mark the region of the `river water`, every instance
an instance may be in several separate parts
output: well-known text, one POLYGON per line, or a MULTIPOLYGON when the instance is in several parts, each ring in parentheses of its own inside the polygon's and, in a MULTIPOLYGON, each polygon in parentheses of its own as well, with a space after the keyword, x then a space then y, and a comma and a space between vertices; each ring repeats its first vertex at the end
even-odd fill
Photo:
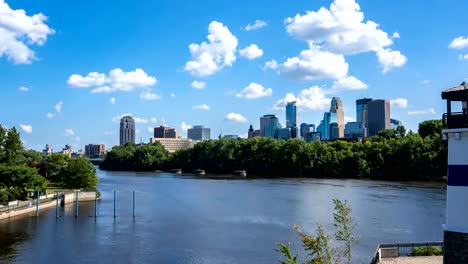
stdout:
POLYGON ((378 243, 442 240, 442 225, 445 221, 445 206, 446 190, 443 184, 402 183, 356 180, 311 179, 266 179, 244 180, 220 179, 202 179, 189 176, 160 173, 109 172, 98 171, 100 181, 99 186, 103 199, 98 204, 98 217, 94 219, 94 203, 80 203, 79 208, 79 218, 74 218, 75 207, 71 204, 60 210, 61 218, 55 219, 55 208, 42 210, 38 219, 31 215, 0 222, 0 262, 31 263, 172 263, 279 263, 281 256, 274 250, 277 242, 290 242, 294 253, 304 257, 297 236, 292 226, 297 223, 305 232, 313 232, 318 221, 328 230, 332 230, 333 197, 350 201, 358 225, 356 233, 360 238, 353 251, 354 263, 368 263, 378 243), (136 190, 136 218, 132 217, 132 190, 136 190), (113 189, 117 195, 116 218, 113 217, 113 189))

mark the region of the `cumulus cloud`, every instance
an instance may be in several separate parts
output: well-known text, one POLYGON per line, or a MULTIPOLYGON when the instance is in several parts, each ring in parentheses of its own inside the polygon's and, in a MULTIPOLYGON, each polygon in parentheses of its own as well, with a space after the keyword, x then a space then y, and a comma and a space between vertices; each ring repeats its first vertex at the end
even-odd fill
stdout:
POLYGON ((112 122, 116 123, 120 123, 121 118, 125 116, 132 116, 135 121, 135 123, 140 123, 145 124, 149 122, 150 121, 146 118, 141 118, 133 116, 131 113, 127 113, 129 114, 124 114, 117 116, 112 119, 112 122))
POLYGON ((353 76, 348 76, 341 79, 334 81, 332 88, 332 89, 337 90, 358 90, 367 89, 368 85, 363 82, 355 77, 353 76))
POLYGON ((407 60, 406 56, 404 55, 399 51, 394 51, 390 49, 383 49, 377 52, 377 54, 378 60, 382 67, 382 71, 384 74, 388 72, 392 69, 394 68, 401 67, 405 64, 406 64, 407 60))
POLYGON ((78 74, 72 74, 67 81, 68 85, 75 88, 94 88, 90 91, 93 93, 100 93, 120 91, 124 91, 128 92, 143 88, 147 88, 153 86, 157 83, 157 79, 149 75, 141 69, 138 68, 133 71, 125 72, 121 68, 117 68, 110 71, 108 75, 103 73, 93 72, 88 73, 85 77, 78 74))
POLYGON ((266 69, 270 69, 274 70, 278 69, 279 66, 276 60, 269 60, 271 61, 267 61, 264 66, 265 71, 266 69))
POLYGON ((325 79, 341 79, 346 77, 348 72, 348 64, 345 60, 344 56, 342 55, 320 50, 317 46, 310 49, 302 51, 297 57, 288 58, 284 63, 279 66, 280 75, 284 75, 292 79, 299 80, 311 81, 325 79))
POLYGON ((251 99, 255 99, 263 97, 271 96, 273 92, 271 88, 266 88, 259 84, 255 83, 250 83, 250 84, 238 93, 237 92, 236 97, 240 98, 251 99))
POLYGON ((208 42, 203 42, 200 44, 193 43, 188 46, 191 54, 191 60, 185 64, 184 70, 195 76, 202 77, 212 75, 219 71, 226 66, 231 66, 236 60, 235 52, 237 48, 238 42, 237 38, 230 32, 228 28, 221 23, 213 20, 209 25, 208 29, 209 33, 207 36, 208 42))
POLYGON ((449 44, 449 48, 456 49, 463 49, 468 47, 468 37, 465 37, 461 36, 456 38, 449 44))
POLYGON ((24 86, 20 86, 18 89, 19 91, 23 92, 27 92, 31 89, 28 87, 24 86))
POLYGON ((193 81, 191 84, 192 88, 200 90, 205 88, 206 87, 206 83, 205 82, 197 81, 193 81))
POLYGON ((140 98, 144 100, 159 100, 161 97, 158 95, 154 93, 150 90, 145 90, 147 91, 143 91, 140 95, 140 98))
POLYGON ((460 54, 459 56, 459 60, 468 60, 468 54, 460 54))
POLYGON ((65 135, 68 136, 74 136, 75 134, 75 132, 71 129, 65 129, 65 135))
POLYGON ((436 113, 434 108, 429 108, 431 109, 419 110, 412 110, 407 112, 409 116, 410 115, 435 115, 436 113))
POLYGON ((408 100, 404 98, 399 98, 391 100, 390 99, 390 103, 392 107, 407 108, 408 104, 408 100))
POLYGON ((20 126, 24 133, 28 134, 32 133, 32 126, 30 125, 24 124, 20 124, 20 126))
POLYGON ((115 104, 116 103, 116 99, 117 98, 114 97, 110 98, 110 102, 111 104, 115 104))
POLYGON ((279 100, 274 104, 273 109, 278 110, 284 110, 288 102, 296 101, 296 104, 299 109, 303 111, 312 110, 323 110, 328 109, 330 105, 331 99, 326 97, 326 94, 324 90, 318 86, 314 86, 307 89, 302 90, 297 96, 291 93, 289 93, 283 98, 279 100))
POLYGON ((400 34, 398 32, 394 32, 392 36, 393 39, 399 39, 400 38, 400 34))
POLYGON ((210 110, 210 108, 207 104, 203 104, 201 105, 197 105, 192 107, 193 109, 204 110, 210 110))
POLYGON ((246 47, 243 49, 239 50, 239 53, 241 57, 251 60, 261 57, 263 54, 263 50, 259 48, 256 44, 251 44, 250 46, 246 47))
POLYGON ((62 107, 63 105, 63 101, 58 101, 60 102, 56 103, 55 107, 54 107, 57 113, 61 112, 62 107))
POLYGON ((240 114, 231 112, 232 113, 228 113, 225 117, 226 122, 227 121, 241 123, 246 123, 248 121, 245 117, 240 114))
POLYGON ((12 10, 4 0, 0 0, 0 57, 5 56, 10 60, 18 64, 28 64, 33 62, 36 58, 34 51, 29 47, 35 44, 40 46, 45 44, 48 36, 53 34, 56 32, 46 24, 48 17, 41 13, 38 13, 31 16, 27 15, 25 10, 21 9, 12 10))
POLYGON ((250 24, 250 22, 247 26, 246 25, 244 29, 247 31, 251 31, 259 29, 264 27, 268 25, 265 21, 261 20, 256 20, 254 24, 250 24))
POLYGON ((54 114, 49 112, 49 113, 46 114, 47 118, 52 119, 54 116, 54 114))
POLYGON ((189 129, 193 127, 192 126, 188 124, 184 121, 181 123, 181 131, 183 132, 185 132, 189 129))

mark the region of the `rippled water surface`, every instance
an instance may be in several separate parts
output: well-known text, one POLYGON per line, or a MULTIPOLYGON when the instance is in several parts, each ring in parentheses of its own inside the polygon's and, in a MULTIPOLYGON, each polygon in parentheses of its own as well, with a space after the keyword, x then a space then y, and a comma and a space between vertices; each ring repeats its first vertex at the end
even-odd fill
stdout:
POLYGON ((279 179, 238 180, 204 179, 166 174, 98 171, 100 182, 99 187, 104 199, 98 203, 98 218, 94 218, 94 203, 80 203, 78 220, 73 217, 75 205, 68 205, 60 211, 62 217, 56 220, 54 208, 42 210, 38 219, 31 215, 0 222, 0 262, 31 263, 181 263, 278 263, 280 256, 274 251, 276 242, 289 242, 296 253, 303 256, 299 242, 292 226, 297 223, 306 231, 313 231, 318 221, 328 229, 332 228, 332 198, 347 199, 351 204, 358 223, 359 244, 354 249, 355 263, 368 263, 378 243, 435 240, 442 240, 442 225, 445 220, 445 187, 440 184, 399 183, 353 180, 279 179), (113 217, 113 189, 117 190, 117 218, 113 217), (136 218, 132 217, 132 190, 136 190, 136 218))

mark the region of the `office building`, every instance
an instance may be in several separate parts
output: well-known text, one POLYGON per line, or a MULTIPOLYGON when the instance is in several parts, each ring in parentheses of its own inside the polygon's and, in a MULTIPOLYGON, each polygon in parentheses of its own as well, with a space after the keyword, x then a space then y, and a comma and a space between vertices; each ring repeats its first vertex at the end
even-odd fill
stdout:
POLYGON ((360 99, 356 100, 356 122, 362 122, 367 129, 368 127, 368 105, 367 107, 368 102, 372 101, 372 99, 370 98, 362 98, 364 99, 360 99))
POLYGON ((293 127, 297 127, 297 112, 296 101, 292 101, 294 102, 288 102, 286 106, 286 127, 289 128, 293 127))
POLYGON ((221 138, 226 139, 235 139, 239 140, 242 138, 238 135, 225 135, 221 138))
POLYGON ((368 131, 369 136, 373 136, 378 134, 382 130, 389 129, 391 128, 390 119, 390 102, 387 100, 382 100, 372 100, 367 103, 368 131))
POLYGON ((330 113, 334 113, 336 116, 336 120, 337 128, 335 128, 332 132, 332 139, 343 138, 344 138, 344 112, 341 99, 337 97, 333 97, 331 101, 330 112, 330 113))
POLYGON ((367 137, 367 129, 364 124, 363 122, 347 122, 345 126, 345 138, 363 138, 367 137))
POLYGON ((179 138, 179 135, 177 131, 173 128, 168 127, 164 126, 159 126, 161 127, 155 127, 154 130, 154 138, 179 138))
POLYGON ((282 139, 286 140, 291 138, 291 128, 279 128, 277 131, 277 137, 278 139, 282 139))
POLYGON ((46 144, 45 149, 43 151, 44 156, 46 156, 46 157, 52 154, 53 152, 52 146, 48 144, 46 144))
POLYGON ((260 130, 254 130, 253 126, 251 124, 248 131, 248 137, 249 139, 255 137, 259 137, 260 135, 260 130))
POLYGON ((402 126, 402 122, 396 119, 390 118, 391 129, 395 129, 395 130, 399 127, 397 126, 402 126))
POLYGON ((91 159, 102 158, 104 157, 105 151, 105 145, 103 144, 87 144, 89 145, 85 145, 85 156, 91 159))
POLYGON ((314 124, 310 124, 302 123, 300 126, 300 137, 305 140, 306 140, 308 133, 313 132, 315 132, 315 126, 314 124))
POLYGON ((210 128, 205 128, 204 126, 198 125, 197 126, 193 126, 193 128, 189 128, 187 132, 187 137, 190 139, 199 141, 210 140, 210 128))
POLYGON ((122 146, 127 144, 128 143, 135 144, 135 120, 130 116, 125 116, 121 118, 120 125, 120 145, 122 146))
POLYGON ((260 118, 260 135, 263 137, 276 138, 277 136, 277 129, 281 128, 281 126, 278 119, 275 115, 264 115, 264 116, 260 118))
MULTIPOLYGON (((321 140, 330 140, 335 138, 331 138, 333 133, 334 136, 339 133, 336 131, 332 133, 332 128, 331 126, 333 123, 337 123, 336 113, 326 112, 325 112, 322 120, 317 128, 317 132, 320 132, 321 140)), ((338 128, 337 124, 336 126, 333 126, 333 130, 338 128)))
POLYGON ((71 157, 72 152, 72 148, 71 145, 66 144, 65 146, 60 153, 64 155, 68 155, 66 156, 71 157))
POLYGON ((150 140, 151 144, 158 142, 169 152, 172 153, 177 151, 181 149, 193 147, 195 144, 199 142, 200 141, 195 141, 191 139, 177 138, 151 138, 150 140))
POLYGON ((319 141, 321 140, 321 136, 320 132, 309 132, 307 135, 306 142, 310 142, 319 141))

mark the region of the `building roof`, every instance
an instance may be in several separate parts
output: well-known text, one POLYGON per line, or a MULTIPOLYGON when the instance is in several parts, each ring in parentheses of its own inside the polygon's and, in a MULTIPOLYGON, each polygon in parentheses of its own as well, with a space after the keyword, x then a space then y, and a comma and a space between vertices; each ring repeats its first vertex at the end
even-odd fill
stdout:
POLYGON ((446 100, 457 101, 464 101, 468 100, 468 83, 464 82, 457 86, 453 87, 446 90, 442 92, 442 99, 446 100))

